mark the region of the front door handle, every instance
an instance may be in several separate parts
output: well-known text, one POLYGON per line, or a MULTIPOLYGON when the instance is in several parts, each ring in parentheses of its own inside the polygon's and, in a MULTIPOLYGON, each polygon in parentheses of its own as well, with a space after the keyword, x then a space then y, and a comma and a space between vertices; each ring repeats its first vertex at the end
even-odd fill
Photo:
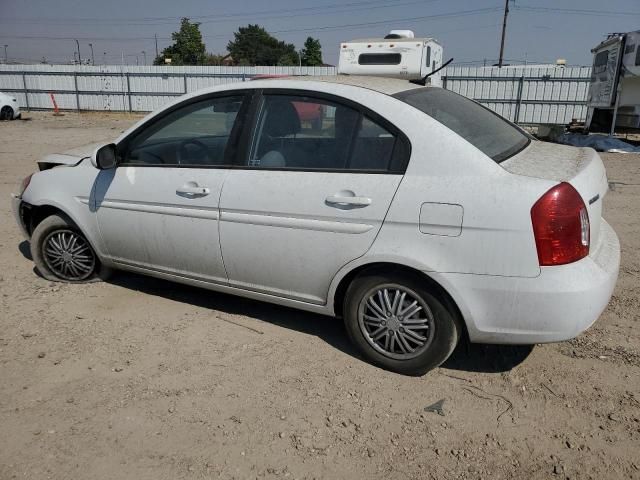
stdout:
POLYGON ((188 182, 188 183, 176 189, 176 193, 177 195, 189 198, 203 197, 204 196, 209 195, 210 191, 209 187, 200 186, 195 182, 188 182))
POLYGON ((342 191, 335 194, 327 197, 325 201, 328 205, 335 206, 339 208, 342 207, 365 207, 371 205, 372 201, 371 198, 362 196, 356 196, 354 192, 350 191, 342 191))

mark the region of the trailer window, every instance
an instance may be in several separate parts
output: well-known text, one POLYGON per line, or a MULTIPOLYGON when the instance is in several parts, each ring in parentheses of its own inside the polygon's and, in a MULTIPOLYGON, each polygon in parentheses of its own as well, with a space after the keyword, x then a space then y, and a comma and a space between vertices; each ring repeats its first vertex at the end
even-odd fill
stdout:
POLYGON ((640 66, 640 46, 639 46, 636 51, 635 64, 635 66, 640 66))
POLYGON ((360 54, 358 59, 359 65, 399 65, 401 62, 401 54, 397 53, 373 53, 369 54, 360 54))
POLYGON ((413 89, 393 95, 398 99, 423 112, 450 129, 498 163, 517 153, 528 145, 531 138, 516 126, 483 106, 465 97, 440 88, 428 87, 427 88, 413 89))
POLYGON ((594 61, 594 73, 600 73, 606 70, 606 68, 608 61, 609 50, 605 50, 596 54, 594 61))
POLYGON ((428 68, 431 62, 431 47, 427 45, 426 58, 425 64, 428 68))

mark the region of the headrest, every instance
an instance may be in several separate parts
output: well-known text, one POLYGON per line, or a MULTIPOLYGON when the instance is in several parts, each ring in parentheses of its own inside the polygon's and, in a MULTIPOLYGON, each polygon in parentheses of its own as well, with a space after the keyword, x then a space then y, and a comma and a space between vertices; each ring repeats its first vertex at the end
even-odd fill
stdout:
POLYGON ((294 106, 290 100, 285 98, 271 97, 266 106, 267 112, 264 127, 264 133, 272 137, 282 137, 297 134, 301 128, 300 120, 297 112, 294 106))

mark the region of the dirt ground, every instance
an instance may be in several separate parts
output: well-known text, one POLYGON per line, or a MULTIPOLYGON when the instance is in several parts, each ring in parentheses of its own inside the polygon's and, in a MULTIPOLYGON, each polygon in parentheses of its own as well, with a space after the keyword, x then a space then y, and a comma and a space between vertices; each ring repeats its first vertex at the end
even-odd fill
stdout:
POLYGON ((620 277, 612 302, 593 328, 571 342, 530 347, 461 346, 444 366, 418 379, 385 372, 362 361, 351 347, 338 320, 130 274, 118 274, 111 282, 82 285, 53 284, 37 276, 10 210, 10 194, 44 154, 95 141, 113 139, 137 117, 127 115, 26 113, 28 120, 0 123, 0 479, 41 479, 324 479, 432 479, 568 478, 573 479, 640 478, 640 155, 603 154, 613 188, 605 199, 605 216, 619 234, 623 251, 620 277), (424 411, 426 407, 444 399, 441 413, 424 411))

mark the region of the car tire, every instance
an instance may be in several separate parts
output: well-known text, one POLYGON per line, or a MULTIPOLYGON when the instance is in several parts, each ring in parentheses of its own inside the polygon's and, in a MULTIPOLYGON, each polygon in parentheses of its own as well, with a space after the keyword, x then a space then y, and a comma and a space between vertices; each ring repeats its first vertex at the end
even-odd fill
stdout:
POLYGON ((418 276, 399 274, 388 275, 376 273, 357 276, 347 290, 343 310, 345 326, 351 340, 367 360, 382 368, 402 374, 415 376, 422 375, 443 363, 451 354, 455 348, 462 333, 461 323, 458 319, 458 315, 445 299, 423 279, 418 276))
POLYGON ((0 120, 12 120, 13 118, 14 113, 13 109, 9 106, 4 106, 0 111, 0 120))
POLYGON ((47 280, 68 283, 83 283, 106 279, 112 270, 102 266, 92 246, 77 226, 64 215, 51 215, 40 222, 33 231, 30 244, 32 257, 39 273, 47 280))

